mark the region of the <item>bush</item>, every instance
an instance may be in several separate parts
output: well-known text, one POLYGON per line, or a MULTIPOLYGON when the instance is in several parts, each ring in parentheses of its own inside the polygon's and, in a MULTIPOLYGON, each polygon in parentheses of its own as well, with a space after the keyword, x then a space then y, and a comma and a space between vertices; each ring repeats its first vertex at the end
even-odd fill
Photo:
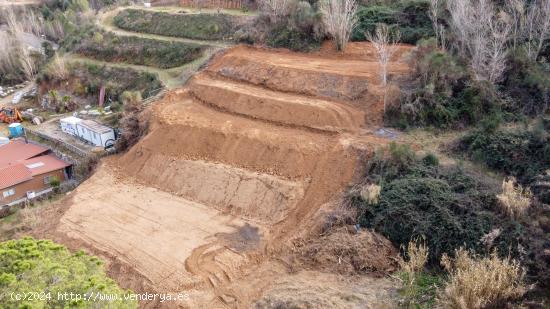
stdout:
POLYGON ((480 122, 484 118, 499 113, 499 105, 500 101, 493 87, 486 83, 473 81, 470 77, 467 67, 456 58, 445 52, 438 49, 434 40, 420 42, 415 55, 415 72, 413 77, 417 84, 413 91, 408 97, 404 98, 402 103, 388 108, 387 119, 391 124, 399 127, 418 126, 431 126, 439 128, 462 127, 480 122))
POLYGON ((67 46, 70 50, 88 57, 107 62, 124 62, 139 65, 153 66, 166 69, 181 66, 194 60, 202 56, 203 47, 199 45, 190 43, 176 42, 148 39, 131 36, 117 36, 111 33, 105 33, 99 37, 100 32, 90 33, 73 46, 67 46))
POLYGON ((149 123, 149 119, 142 113, 143 109, 139 92, 124 92, 121 98, 124 108, 124 113, 122 118, 120 121, 120 127, 122 132, 120 137, 117 141, 116 146, 117 151, 123 151, 129 148, 138 142, 141 137, 146 133, 149 123))
POLYGON ((120 12, 114 19, 114 24, 119 28, 131 31, 177 37, 194 39, 213 40, 229 39, 237 29, 238 19, 239 17, 226 14, 175 14, 164 12, 157 12, 134 9, 127 9, 120 12))
POLYGON ((239 35, 249 41, 265 43, 269 46, 277 48, 287 48, 296 51, 309 51, 319 49, 324 35, 321 12, 317 1, 307 2, 309 1, 290 0, 284 12, 280 12, 283 16, 274 16, 268 12, 264 12, 256 19, 254 23, 243 30, 249 35, 239 35))
POLYGON ((357 41, 361 41, 366 40, 365 32, 372 33, 375 29, 377 24, 383 23, 399 29, 402 43, 416 44, 419 40, 429 38, 435 36, 433 30, 431 21, 428 14, 429 6, 429 2, 424 0, 410 0, 408 1, 399 1, 393 4, 387 5, 373 5, 361 7, 357 14, 358 20, 358 24, 352 35, 352 40, 357 41))
POLYGON ((490 168, 504 173, 508 175, 516 177, 520 183, 525 185, 532 183, 536 176, 542 174, 550 168, 550 131, 546 129, 534 130, 523 129, 509 130, 502 129, 492 132, 487 132, 483 130, 475 130, 460 140, 457 150, 462 152, 475 161, 482 162, 490 168))
POLYGON ((443 308, 503 308, 509 302, 520 298, 528 290, 523 282, 524 272, 519 263, 509 258, 500 259, 494 252, 490 257, 480 258, 472 255, 463 249, 458 249, 455 254, 455 258, 452 260, 445 256, 442 260, 442 263, 449 272, 451 276, 439 298, 438 304, 443 308))
POLYGON ((294 28, 290 27, 286 24, 281 24, 276 26, 268 32, 267 45, 276 48, 287 48, 291 50, 298 51, 309 51, 319 49, 320 45, 320 40, 316 39, 309 34, 304 32, 299 29, 294 28))
POLYGON ((502 193, 496 196, 500 205, 505 213, 512 218, 519 218, 526 212, 529 207, 531 203, 531 192, 527 189, 524 190, 521 185, 516 186, 514 178, 509 180, 504 180, 502 186, 502 193))
POLYGON ((382 186, 378 204, 367 203, 358 195, 352 195, 352 203, 359 209, 358 220, 361 225, 371 228, 387 237, 397 247, 405 246, 413 239, 424 236, 426 244, 430 249, 429 260, 430 265, 436 265, 444 253, 450 254, 456 249, 465 246, 478 252, 487 252, 487 248, 480 242, 481 238, 495 228, 499 228, 503 231, 495 240, 493 245, 506 252, 511 249, 517 255, 517 243, 524 232, 519 224, 499 217, 494 211, 499 209, 493 189, 467 175, 461 168, 434 166, 423 162, 415 157, 410 149, 404 146, 393 146, 390 150, 376 156, 369 164, 367 170, 368 180, 382 186))
POLYGON ((506 93, 513 99, 514 105, 508 106, 509 112, 521 112, 527 115, 533 116, 543 114, 550 106, 550 63, 535 62, 530 60, 522 53, 516 52, 509 57, 509 64, 507 73, 503 75, 505 78, 501 85, 506 93))
POLYGON ((49 240, 36 240, 32 238, 25 238, 18 240, 12 240, 0 243, 0 301, 4 308, 64 308, 75 307, 104 306, 120 308, 137 308, 137 301, 124 301, 123 295, 131 292, 120 289, 115 282, 107 277, 104 270, 102 261, 95 257, 89 256, 80 251, 74 254, 70 253, 66 248, 49 240), (83 300, 65 299, 58 297, 58 294, 72 293, 81 295, 95 293, 118 295, 119 299, 115 300, 88 302, 83 300), (9 295, 36 293, 39 297, 27 298, 23 300, 17 300, 9 295))

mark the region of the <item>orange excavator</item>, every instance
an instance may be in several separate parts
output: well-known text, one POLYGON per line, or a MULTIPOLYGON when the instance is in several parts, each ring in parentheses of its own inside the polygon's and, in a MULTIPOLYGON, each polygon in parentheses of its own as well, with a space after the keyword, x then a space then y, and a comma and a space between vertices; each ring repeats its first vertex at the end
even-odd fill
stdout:
POLYGON ((3 122, 9 124, 17 122, 21 122, 23 119, 21 114, 17 108, 0 108, 0 122, 3 122))

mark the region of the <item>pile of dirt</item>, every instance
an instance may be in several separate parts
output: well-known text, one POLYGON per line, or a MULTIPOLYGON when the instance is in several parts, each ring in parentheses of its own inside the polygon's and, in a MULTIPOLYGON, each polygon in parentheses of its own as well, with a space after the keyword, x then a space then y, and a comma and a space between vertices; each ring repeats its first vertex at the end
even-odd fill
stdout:
POLYGON ((393 246, 389 240, 378 234, 370 231, 364 230, 358 231, 352 226, 344 226, 336 229, 325 234, 307 239, 300 239, 295 241, 295 263, 294 267, 298 269, 305 268, 322 270, 326 272, 334 272, 345 275, 363 274, 367 273, 377 275, 382 275, 393 272, 397 269, 398 252, 393 246))

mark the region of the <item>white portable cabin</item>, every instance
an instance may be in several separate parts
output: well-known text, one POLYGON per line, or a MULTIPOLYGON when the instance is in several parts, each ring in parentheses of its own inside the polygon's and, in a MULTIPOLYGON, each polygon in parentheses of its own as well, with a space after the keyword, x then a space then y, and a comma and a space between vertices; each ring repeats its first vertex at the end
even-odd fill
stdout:
POLYGON ((114 142, 115 138, 114 130, 108 127, 91 120, 83 120, 76 125, 77 129, 77 135, 83 139, 95 145, 95 146, 106 147, 108 141, 114 142))
POLYGON ((60 119, 61 129, 63 132, 76 136, 78 136, 77 129, 77 124, 78 124, 83 121, 82 120, 82 119, 72 116, 60 119))

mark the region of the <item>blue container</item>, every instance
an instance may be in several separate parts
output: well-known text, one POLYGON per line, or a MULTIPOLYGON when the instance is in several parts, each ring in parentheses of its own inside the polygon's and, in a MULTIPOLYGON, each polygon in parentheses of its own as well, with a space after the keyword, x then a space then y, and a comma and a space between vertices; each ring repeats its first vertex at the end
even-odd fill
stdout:
POLYGON ((11 138, 14 138, 19 137, 23 135, 23 126, 20 124, 22 123, 13 123, 9 125, 9 133, 11 138))

